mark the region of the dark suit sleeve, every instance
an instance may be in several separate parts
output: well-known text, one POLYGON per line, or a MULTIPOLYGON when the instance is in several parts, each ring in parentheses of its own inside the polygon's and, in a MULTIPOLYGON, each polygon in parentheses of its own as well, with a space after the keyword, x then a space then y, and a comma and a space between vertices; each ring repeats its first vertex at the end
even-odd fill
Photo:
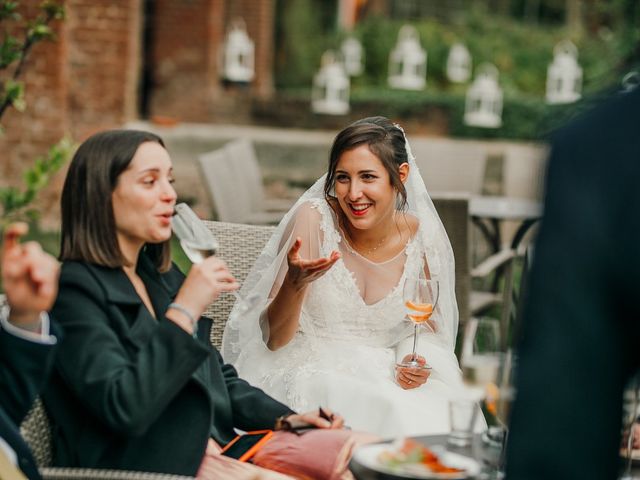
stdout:
POLYGON ((17 337, 6 331, 0 325, 0 406, 16 425, 20 424, 36 397, 42 389, 51 369, 55 345, 37 343, 17 337))
POLYGON ((86 406, 112 430, 128 436, 142 435, 165 409, 169 403, 190 379, 191 375, 210 354, 210 350, 170 321, 161 321, 154 326, 150 338, 137 347, 136 353, 132 356, 125 346, 126 339, 118 335, 112 323, 115 314, 105 299, 105 295, 96 281, 79 263, 73 268, 63 269, 60 284, 60 292, 53 311, 64 331, 64 338, 56 361, 57 368, 67 385, 86 406))
POLYGON ((640 148, 637 124, 638 94, 634 108, 608 108, 566 130, 553 145, 547 182, 545 212, 535 249, 528 302, 525 308, 522 341, 520 345, 517 393, 510 426, 507 462, 507 479, 549 480, 574 478, 599 480, 616 477, 620 436, 622 390, 633 369, 638 367, 639 257, 640 236, 638 188, 640 148))
MULTIPOLYGON (((247 382, 239 377, 235 368, 229 364, 224 364, 222 368, 225 381, 230 397, 234 420, 234 426, 244 430, 273 429, 276 417, 295 412, 285 405, 272 398, 260 389, 252 386, 247 382)), ((219 352, 216 352, 219 360, 222 364, 222 357, 219 352)))

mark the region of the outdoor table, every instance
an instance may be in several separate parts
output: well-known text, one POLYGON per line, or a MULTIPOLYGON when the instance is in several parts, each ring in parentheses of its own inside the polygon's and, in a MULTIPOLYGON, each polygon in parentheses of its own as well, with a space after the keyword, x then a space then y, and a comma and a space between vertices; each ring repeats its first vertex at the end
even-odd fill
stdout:
POLYGON ((474 196, 470 198, 469 210, 472 221, 478 227, 489 243, 494 254, 501 250, 502 244, 500 225, 501 221, 517 221, 521 222, 510 243, 512 249, 516 249, 529 228, 539 220, 542 214, 542 204, 534 200, 519 198, 499 196, 474 196))
MULTIPOLYGON (((501 448, 496 446, 488 444, 482 441, 483 434, 478 433, 474 435, 471 445, 466 447, 457 447, 447 443, 447 435, 434 435, 411 437, 428 447, 444 446, 447 450, 472 458, 481 464, 482 479, 494 480, 498 480, 498 467, 501 455, 501 448)), ((404 478, 394 475, 374 471, 358 463, 355 458, 350 461, 349 467, 356 480, 400 480, 404 478)), ((640 479, 640 462, 633 461, 632 474, 640 479)), ((621 458, 620 469, 624 468, 624 463, 621 458)))
MULTIPOLYGON (((493 479, 497 478, 497 467, 499 462, 501 451, 499 447, 491 446, 482 442, 482 434, 475 434, 470 446, 464 447, 458 447, 447 444, 447 435, 433 435, 413 437, 416 440, 422 443, 428 447, 443 446, 448 450, 474 459, 482 465, 482 472, 489 474, 489 479, 493 479)), ((398 476, 374 471, 362 465, 354 459, 351 460, 349 467, 356 480, 396 480, 404 478, 398 476)))

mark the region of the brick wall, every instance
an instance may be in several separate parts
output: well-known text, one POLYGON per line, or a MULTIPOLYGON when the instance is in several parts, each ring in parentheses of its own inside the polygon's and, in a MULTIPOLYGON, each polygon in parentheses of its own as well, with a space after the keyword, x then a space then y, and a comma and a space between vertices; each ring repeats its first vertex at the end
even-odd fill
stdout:
POLYGON ((65 25, 68 33, 69 91, 69 109, 73 138, 82 139, 94 132, 107 128, 112 128, 137 117, 138 105, 138 85, 141 68, 140 55, 141 0, 112 0, 108 2, 97 2, 93 0, 67 0, 67 18, 65 25))
POLYGON ((151 116, 165 116, 184 121, 206 121, 240 123, 249 121, 252 97, 269 98, 273 93, 272 63, 274 46, 273 33, 274 0, 192 0, 188 2, 180 2, 173 0, 156 0, 153 16, 152 57, 151 116), (228 26, 238 16, 245 20, 249 36, 255 41, 255 59, 256 77, 250 86, 224 85, 220 78, 219 63, 220 53, 228 26))
MULTIPOLYGON (((78 143, 102 129, 119 127, 128 121, 138 118, 142 102, 141 83, 144 68, 151 72, 152 82, 146 91, 149 113, 185 121, 243 123, 251 121, 251 106, 254 98, 269 99, 273 93, 272 62, 274 51, 274 0, 65 0, 66 19, 53 26, 59 35, 56 41, 37 44, 31 53, 24 74, 27 110, 21 113, 10 109, 1 120, 6 133, 0 137, 0 186, 21 184, 22 171, 65 135, 70 135, 78 143), (236 17, 244 18, 248 31, 256 46, 256 77, 250 86, 223 85, 218 70, 218 56, 228 25, 236 17), (152 29, 144 46, 145 20, 152 29)), ((59 195, 64 176, 62 171, 42 195, 40 205, 46 220, 45 226, 56 226, 59 195)), ((34 14, 41 0, 21 0, 21 7, 27 16, 34 14)))
POLYGON ((223 7, 223 0, 193 0, 188 2, 172 0, 156 0, 152 20, 151 52, 152 90, 150 110, 152 115, 168 116, 183 120, 204 121, 208 116, 211 97, 215 90, 212 80, 216 74, 216 64, 214 56, 215 46, 220 42, 221 28, 221 18, 214 13, 223 7))
MULTIPOLYGON (((26 110, 22 113, 10 108, 1 120, 6 133, 0 137, 0 185, 20 185, 23 171, 65 135, 70 135, 78 143, 97 130, 116 127, 137 116, 137 86, 140 67, 140 0, 122 0, 106 2, 97 2, 90 0, 66 0, 66 20, 54 24, 57 40, 38 43, 30 53, 24 71, 26 110)), ((42 213, 45 227, 57 227, 59 195, 65 174, 61 171, 41 195, 38 206, 42 213)), ((32 18, 42 0, 23 0, 21 12, 28 18, 32 18)))

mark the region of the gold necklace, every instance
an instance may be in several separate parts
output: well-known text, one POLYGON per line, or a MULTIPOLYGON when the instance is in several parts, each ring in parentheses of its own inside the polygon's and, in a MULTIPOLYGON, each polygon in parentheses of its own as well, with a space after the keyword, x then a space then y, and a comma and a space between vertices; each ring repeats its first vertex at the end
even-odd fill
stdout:
POLYGON ((338 222, 342 224, 342 228, 348 249, 354 254, 358 254, 364 256, 370 255, 376 251, 386 243, 389 236, 388 234, 384 235, 376 245, 363 250, 363 249, 357 247, 348 225, 348 221, 344 221, 344 219, 340 219, 338 222))
POLYGON ((356 246, 356 245, 352 238, 351 242, 347 242, 350 247, 351 253, 357 253, 364 256, 369 255, 373 253, 386 244, 389 237, 385 234, 375 246, 366 248, 356 246))

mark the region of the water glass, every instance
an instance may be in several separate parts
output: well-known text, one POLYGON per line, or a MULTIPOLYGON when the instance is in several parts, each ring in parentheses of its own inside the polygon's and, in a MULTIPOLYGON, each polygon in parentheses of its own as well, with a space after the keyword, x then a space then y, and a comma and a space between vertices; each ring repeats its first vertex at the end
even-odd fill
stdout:
POLYGON ((449 411, 451 431, 448 438, 448 443, 460 447, 470 445, 472 439, 479 408, 475 399, 459 398, 449 400, 449 411))

